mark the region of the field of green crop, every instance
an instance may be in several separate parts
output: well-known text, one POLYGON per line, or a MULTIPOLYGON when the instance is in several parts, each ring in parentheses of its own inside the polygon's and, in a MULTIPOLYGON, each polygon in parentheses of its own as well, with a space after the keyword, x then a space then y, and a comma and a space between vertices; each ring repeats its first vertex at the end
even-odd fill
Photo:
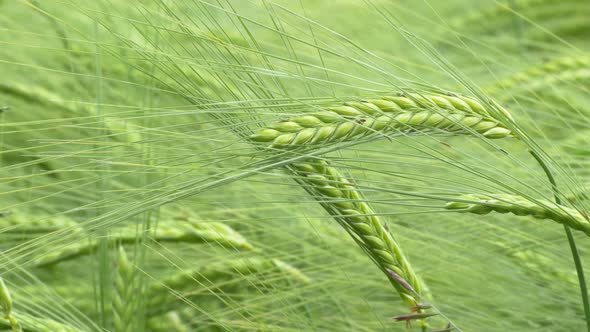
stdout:
POLYGON ((590 8, 588 0, 405 1, 383 0, 0 0, 0 331, 34 332, 417 331, 427 332, 460 331, 590 331, 590 308, 587 286, 590 270, 590 8))

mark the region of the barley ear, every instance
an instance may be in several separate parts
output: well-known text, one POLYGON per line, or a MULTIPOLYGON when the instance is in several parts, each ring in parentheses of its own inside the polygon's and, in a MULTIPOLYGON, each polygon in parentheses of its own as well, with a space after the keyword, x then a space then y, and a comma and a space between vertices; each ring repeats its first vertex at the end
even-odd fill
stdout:
MULTIPOLYGON (((151 239, 157 242, 188 243, 207 243, 216 244, 226 248, 246 250, 253 250, 252 245, 246 241, 244 237, 232 228, 222 223, 214 222, 171 222, 167 221, 161 223, 150 236, 151 239)), ((53 265, 92 254, 96 251, 97 243, 76 243, 44 255, 33 262, 34 266, 44 267, 53 265)), ((135 227, 123 227, 114 232, 113 236, 109 237, 110 242, 122 244, 133 244, 136 240, 136 232, 135 227)))
POLYGON ((576 57, 566 57, 558 58, 542 64, 534 66, 505 78, 488 87, 485 91, 490 94, 494 95, 499 94, 503 91, 512 91, 516 88, 517 89, 541 87, 555 82, 568 81, 575 81, 585 79, 589 79, 590 75, 588 71, 590 68, 590 56, 585 55, 576 57))
POLYGON ((114 291, 112 303, 114 332, 134 332, 136 327, 137 303, 134 299, 139 296, 137 283, 135 269, 132 263, 129 259, 123 247, 119 246, 117 249, 117 266, 114 278, 114 291))
POLYGON ((357 242, 369 255, 383 272, 387 275, 403 301, 409 307, 413 307, 420 302, 420 297, 428 295, 424 284, 417 276, 403 252, 399 244, 368 204, 362 195, 351 182, 344 178, 329 162, 322 160, 316 160, 305 163, 298 163, 288 166, 298 177, 296 179, 353 237, 357 242), (400 278, 391 278, 391 271, 400 278))
MULTIPOLYGON (((348 102, 343 104, 325 108, 319 112, 303 114, 269 125, 250 136, 250 141, 269 144, 273 147, 282 148, 356 140, 366 137, 396 133, 414 133, 426 130, 460 134, 469 134, 476 133, 488 138, 502 138, 514 135, 498 118, 493 111, 476 99, 460 96, 452 96, 440 94, 405 94, 401 96, 385 96, 380 98, 348 102)), ((510 114, 504 109, 496 105, 496 110, 510 120, 510 114)))
POLYGON ((0 219, 0 228, 3 233, 36 234, 44 234, 63 230, 67 229, 69 231, 76 232, 80 231, 79 224, 73 220, 63 217, 39 218, 35 216, 21 213, 17 211, 9 214, 0 219))
POLYGON ((590 237, 590 223, 587 216, 577 210, 542 199, 532 201, 520 196, 503 194, 490 195, 472 194, 459 196, 457 200, 448 202, 445 207, 449 210, 454 210, 478 214, 486 214, 494 211, 500 213, 512 213, 518 216, 532 216, 538 219, 547 219, 552 220, 582 232, 590 237))

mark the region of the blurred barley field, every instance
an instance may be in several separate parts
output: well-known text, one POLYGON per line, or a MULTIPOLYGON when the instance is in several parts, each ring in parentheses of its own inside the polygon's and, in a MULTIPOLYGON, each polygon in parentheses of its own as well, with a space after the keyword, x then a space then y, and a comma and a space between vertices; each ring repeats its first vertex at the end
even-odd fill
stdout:
POLYGON ((0 0, 0 282, 0 331, 96 331, 129 332, 155 331, 587 331, 590 322, 580 275, 590 274, 590 19, 588 0, 430 1, 344 0, 135 0, 0 0), (415 114, 432 116, 442 109, 457 113, 457 99, 470 115, 429 126, 415 114), (409 290, 400 279, 410 266, 423 290, 409 290), (394 114, 401 125, 368 126, 382 113, 394 114), (395 268, 407 259, 407 269, 390 274, 382 259, 393 256, 395 268), (306 173, 316 162, 329 163, 315 178, 306 173), (502 129, 501 138, 485 134, 484 123, 502 129), (353 132, 334 139, 332 123, 353 132), (347 211, 361 207, 356 227, 347 211), (322 122, 316 119, 327 113, 344 117, 322 122), (520 203, 493 199, 518 195, 520 203), (331 141, 317 139, 325 126, 331 141), (378 247, 385 238, 391 253, 378 247), (459 199, 461 209, 448 208, 459 199), (376 227, 362 233, 361 225, 376 227), (427 313, 433 317, 404 317, 427 313))

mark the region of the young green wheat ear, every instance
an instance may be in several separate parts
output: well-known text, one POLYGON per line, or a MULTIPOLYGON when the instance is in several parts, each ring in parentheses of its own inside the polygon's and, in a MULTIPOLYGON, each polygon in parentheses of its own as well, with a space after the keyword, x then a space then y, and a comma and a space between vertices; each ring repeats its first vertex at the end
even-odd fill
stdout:
MULTIPOLYGON (((511 131, 497 119, 494 113, 477 100, 468 97, 437 94, 424 95, 418 94, 402 94, 404 95, 357 101, 346 102, 342 105, 325 108, 321 111, 293 117, 285 121, 275 123, 261 130, 250 136, 251 141, 270 143, 276 147, 298 146, 308 144, 319 144, 356 139, 372 135, 400 132, 409 132, 423 130, 436 130, 453 133, 478 133, 487 138, 502 138, 512 135, 511 131)), ((510 118, 508 112, 498 107, 505 117, 510 118)))
POLYGON ((422 296, 428 296, 425 286, 415 273, 402 251, 400 246, 366 202, 362 195, 353 184, 342 176, 337 169, 333 167, 326 161, 315 160, 308 162, 291 164, 289 168, 298 176, 296 180, 350 233, 357 242, 372 258, 377 265, 389 276, 388 270, 395 272, 403 280, 389 279, 406 305, 412 307, 421 302, 416 293, 422 296), (410 285, 414 292, 405 285, 403 281, 410 285))
POLYGON ((490 6, 484 6, 483 9, 478 9, 451 20, 450 25, 455 29, 480 29, 484 28, 491 29, 499 26, 497 21, 502 20, 512 22, 517 13, 523 14, 534 21, 537 21, 536 15, 541 15, 545 12, 549 12, 555 14, 555 6, 558 5, 560 10, 570 14, 576 11, 588 9, 579 5, 584 5, 583 1, 577 0, 514 0, 509 2, 497 2, 490 6))
POLYGON ((129 259, 123 247, 119 245, 117 255, 117 266, 114 278, 114 291, 112 303, 114 332, 133 332, 137 330, 134 325, 136 314, 136 305, 138 302, 137 298, 140 294, 134 267, 132 263, 129 259))
POLYGON ((541 87, 555 82, 564 81, 576 81, 586 79, 590 79, 590 55, 573 57, 564 57, 555 59, 542 64, 531 67, 523 71, 508 77, 497 82, 485 90, 488 94, 497 94, 503 91, 509 91, 518 86, 519 89, 532 89, 541 87))
MULTIPOLYGON (((230 227, 222 223, 214 222, 161 222, 150 236, 153 241, 160 242, 185 243, 211 243, 228 248, 246 250, 253 250, 252 245, 240 234, 230 227)), ((75 243, 75 244, 47 254, 34 261, 32 265, 39 266, 49 266, 91 254, 96 251, 98 243, 75 243)), ((125 228, 121 229, 116 229, 116 233, 108 239, 111 241, 122 244, 132 244, 136 242, 137 238, 135 228, 125 228)))
POLYGON ((491 196, 485 195, 470 194, 458 197, 458 201, 452 201, 446 204, 446 209, 479 214, 486 214, 492 211, 500 213, 512 213, 519 216, 532 216, 539 219, 549 219, 568 226, 576 230, 581 231, 590 237, 590 223, 587 216, 574 209, 559 205, 546 200, 541 199, 534 203, 520 196, 513 195, 501 194, 491 196))
POLYGON ((34 234, 36 235, 68 229, 72 231, 79 231, 80 225, 73 220, 63 217, 55 217, 39 219, 39 217, 33 215, 20 213, 19 211, 15 211, 4 217, 0 218, 0 232, 5 233, 34 234))

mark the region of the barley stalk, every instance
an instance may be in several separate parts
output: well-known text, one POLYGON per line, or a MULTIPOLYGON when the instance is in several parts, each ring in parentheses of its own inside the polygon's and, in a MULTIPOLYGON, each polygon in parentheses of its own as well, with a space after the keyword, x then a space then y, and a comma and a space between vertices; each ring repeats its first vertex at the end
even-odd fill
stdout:
POLYGON ((473 194, 459 196, 457 201, 451 201, 446 204, 446 209, 479 214, 486 214, 494 211, 500 213, 512 213, 519 216, 532 216, 539 219, 548 219, 552 220, 576 230, 581 231, 590 237, 590 224, 587 216, 574 209, 559 205, 550 201, 540 199, 533 202, 523 197, 514 195, 500 194, 492 196, 473 194))
POLYGON ((240 282, 242 277, 250 275, 255 275, 263 273, 280 273, 300 283, 310 283, 309 278, 299 270, 292 266, 278 259, 254 258, 243 258, 209 265, 193 270, 188 270, 163 280, 155 283, 148 287, 148 294, 147 298, 149 302, 147 306, 150 315, 154 315, 161 314, 170 310, 178 300, 201 295, 195 288, 198 285, 204 285, 201 291, 207 293, 211 291, 211 286, 218 287, 234 285, 240 282))
MULTIPOLYGON (((150 236, 152 240, 157 242, 186 243, 213 243, 223 247, 246 250, 252 250, 252 247, 243 236, 225 224, 216 222, 164 222, 159 224, 150 236)), ((77 243, 65 248, 47 254, 33 261, 33 265, 41 267, 48 266, 74 259, 96 252, 98 243, 77 243)), ((127 228, 120 233, 109 237, 109 241, 122 244, 132 244, 136 242, 138 237, 135 232, 135 229, 127 228)))
POLYGON ((427 297, 427 290, 415 273, 402 251, 400 246, 366 202, 362 195, 351 182, 342 176, 337 169, 333 167, 326 161, 317 161, 302 163, 296 163, 289 166, 298 176, 297 180, 343 227, 349 231, 362 248, 366 250, 378 266, 388 275, 387 270, 393 271, 403 279, 397 280, 389 278, 405 304, 412 307, 421 302, 416 293, 427 297), (409 290, 403 281, 407 282, 413 288, 409 290))
MULTIPOLYGON (((502 138, 512 135, 512 132, 496 119, 494 113, 477 100, 467 97, 438 94, 434 95, 405 94, 399 96, 348 102, 340 106, 328 107, 319 112, 293 117, 285 121, 275 123, 261 130, 250 136, 251 141, 270 143, 275 147, 298 146, 312 144, 324 144, 332 142, 345 141, 376 135, 381 135, 393 132, 411 132, 421 130, 439 130, 452 133, 465 133, 474 132, 482 135, 487 138, 502 138)), ((506 117, 510 117, 506 110, 498 108, 506 117)))
POLYGON ((134 324, 137 311, 136 300, 140 295, 138 284, 133 265, 129 260, 123 246, 119 246, 117 254, 117 266, 114 281, 114 294, 112 302, 114 332, 132 332, 136 330, 134 324))
POLYGON ((13 332, 22 332, 20 325, 17 321, 13 314, 12 298, 8 289, 3 279, 0 276, 0 304, 5 318, 10 324, 10 326, 13 332))

